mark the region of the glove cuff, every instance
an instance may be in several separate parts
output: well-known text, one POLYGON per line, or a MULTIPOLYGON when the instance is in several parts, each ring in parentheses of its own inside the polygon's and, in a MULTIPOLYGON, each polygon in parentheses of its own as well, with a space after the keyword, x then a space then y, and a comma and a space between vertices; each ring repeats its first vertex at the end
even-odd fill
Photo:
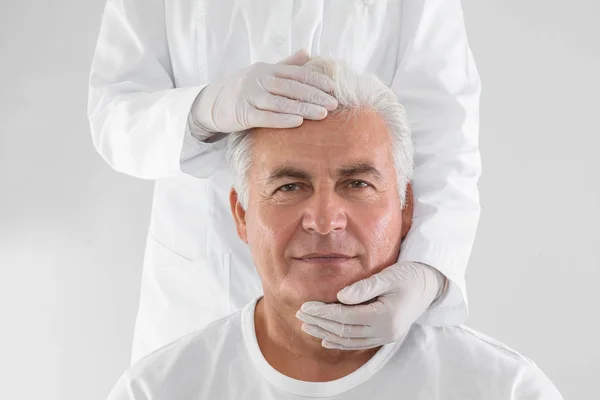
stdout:
POLYGON ((188 120, 195 129, 190 129, 193 136, 203 141, 220 131, 214 122, 213 114, 214 103, 218 93, 219 88, 214 85, 208 84, 199 93, 193 103, 190 112, 188 120))

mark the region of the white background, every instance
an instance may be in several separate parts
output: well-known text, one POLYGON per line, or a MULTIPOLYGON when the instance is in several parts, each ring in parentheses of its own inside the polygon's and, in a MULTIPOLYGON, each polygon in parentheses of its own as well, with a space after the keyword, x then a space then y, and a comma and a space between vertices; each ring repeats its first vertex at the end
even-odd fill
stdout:
MULTIPOLYGON (((104 0, 0 1, 0 389, 0 399, 103 400, 128 364, 138 299, 144 241, 150 213, 152 184, 116 173, 94 152, 86 116, 87 80, 104 4, 104 0)), ((464 9, 470 41, 483 82, 481 117, 481 145, 484 173, 480 183, 482 207, 480 226, 467 274, 471 308, 469 325, 505 343, 535 360, 555 383, 566 399, 590 399, 599 397, 600 339, 600 231, 600 120, 600 4, 592 0, 464 0, 464 9)))

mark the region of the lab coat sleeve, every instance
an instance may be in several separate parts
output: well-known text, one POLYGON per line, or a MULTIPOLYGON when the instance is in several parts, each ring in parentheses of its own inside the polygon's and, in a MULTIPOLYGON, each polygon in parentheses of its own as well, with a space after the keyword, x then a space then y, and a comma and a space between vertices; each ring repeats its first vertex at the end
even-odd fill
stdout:
POLYGON ((89 82, 88 115, 94 146, 109 165, 119 172, 144 179, 153 179, 177 176, 186 173, 199 177, 205 177, 211 174, 220 159, 212 144, 195 139, 190 133, 188 118, 192 104, 205 85, 179 88, 175 87, 167 40, 164 0, 108 0, 103 15, 98 39, 92 62, 89 82), (194 166, 192 172, 185 164, 192 161, 194 166))
POLYGON ((391 87, 406 110, 415 148, 415 166, 413 178, 414 204, 413 224, 403 244, 399 261, 416 261, 430 265, 445 275, 449 281, 448 290, 419 319, 419 323, 437 325, 456 325, 462 323, 468 315, 467 298, 464 275, 476 232, 480 211, 477 183, 482 171, 478 145, 480 80, 468 43, 460 0, 408 0, 403 2, 401 21, 401 34, 396 72, 391 87))
POLYGON ((150 395, 145 391, 143 387, 134 381, 127 370, 121 377, 117 383, 113 388, 109 394, 106 400, 151 400, 150 395))
POLYGON ((527 365, 523 368, 515 385, 512 398, 514 400, 563 400, 562 396, 558 390, 548 377, 533 361, 529 361, 527 365))

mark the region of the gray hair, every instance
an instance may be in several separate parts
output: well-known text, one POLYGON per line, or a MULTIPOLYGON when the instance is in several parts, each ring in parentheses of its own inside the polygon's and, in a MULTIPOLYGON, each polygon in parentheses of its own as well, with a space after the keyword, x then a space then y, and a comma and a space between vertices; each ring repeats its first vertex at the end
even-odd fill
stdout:
MULTIPOLYGON (((349 117, 364 108, 372 109, 383 119, 390 131, 393 159, 397 175, 397 182, 402 208, 406 203, 406 190, 413 171, 413 145, 404 107, 399 103, 395 94, 374 75, 370 74, 359 75, 343 62, 327 58, 313 57, 304 65, 314 71, 325 74, 333 80, 334 84, 333 96, 338 100, 338 108, 330 114, 336 114, 347 113, 349 117)), ((233 188, 237 191, 239 201, 243 208, 247 210, 248 200, 248 172, 253 160, 251 152, 250 129, 230 134, 228 141, 227 158, 233 181, 233 188)))

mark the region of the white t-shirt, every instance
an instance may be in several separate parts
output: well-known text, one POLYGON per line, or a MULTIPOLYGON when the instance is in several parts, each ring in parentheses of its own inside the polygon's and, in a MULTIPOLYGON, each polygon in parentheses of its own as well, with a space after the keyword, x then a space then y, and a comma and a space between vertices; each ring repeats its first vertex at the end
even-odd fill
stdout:
POLYGON ((299 399, 314 398, 349 399, 406 399, 449 400, 482 399, 489 400, 528 399, 558 400, 563 398, 548 378, 533 362, 498 342, 465 327, 435 327, 414 325, 401 341, 383 346, 369 361, 356 371, 338 380, 327 382, 304 382, 285 376, 270 366, 259 349, 254 326, 255 299, 238 312, 211 324, 203 330, 193 332, 154 352, 142 359, 124 373, 109 396, 109 400, 241 400, 299 399))

